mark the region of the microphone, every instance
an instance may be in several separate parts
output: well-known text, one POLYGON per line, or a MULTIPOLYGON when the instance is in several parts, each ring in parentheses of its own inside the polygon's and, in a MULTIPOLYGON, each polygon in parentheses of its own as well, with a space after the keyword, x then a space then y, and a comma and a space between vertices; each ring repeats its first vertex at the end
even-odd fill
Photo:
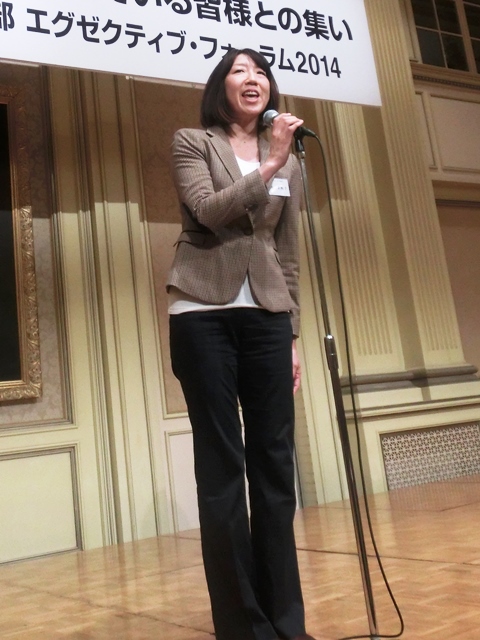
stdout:
MULTIPOLYGON (((299 126, 295 131, 293 136, 297 139, 300 139, 306 136, 309 137, 313 137, 317 138, 317 134, 311 130, 303 126, 299 126)), ((273 109, 270 109, 265 112, 263 116, 263 125, 270 128, 273 124, 273 120, 279 115, 279 112, 273 109)))

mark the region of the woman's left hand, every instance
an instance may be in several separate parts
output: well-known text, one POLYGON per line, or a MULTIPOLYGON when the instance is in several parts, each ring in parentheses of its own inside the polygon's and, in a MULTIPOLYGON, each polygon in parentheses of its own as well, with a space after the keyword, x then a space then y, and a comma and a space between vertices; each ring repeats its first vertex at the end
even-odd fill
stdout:
POLYGON ((275 117, 273 122, 270 139, 270 147, 268 156, 265 162, 261 164, 259 170, 263 180, 266 184, 272 178, 279 169, 285 165, 291 152, 291 146, 295 131, 304 121, 289 113, 282 113, 275 117))
POLYGON ((293 340, 292 345, 292 352, 293 374, 293 392, 296 393, 300 386, 301 378, 301 368, 295 340, 293 340))

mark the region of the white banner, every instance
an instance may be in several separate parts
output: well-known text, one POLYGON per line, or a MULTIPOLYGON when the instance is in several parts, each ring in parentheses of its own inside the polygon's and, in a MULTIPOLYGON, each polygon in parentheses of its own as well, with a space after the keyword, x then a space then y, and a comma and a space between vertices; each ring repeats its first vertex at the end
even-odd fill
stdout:
POLYGON ((213 68, 228 49, 250 47, 263 53, 270 64, 282 94, 372 105, 380 105, 380 97, 364 4, 363 0, 10 0, 6 2, 0 0, 0 58, 5 59, 117 73, 121 74, 198 84, 204 84, 213 68))

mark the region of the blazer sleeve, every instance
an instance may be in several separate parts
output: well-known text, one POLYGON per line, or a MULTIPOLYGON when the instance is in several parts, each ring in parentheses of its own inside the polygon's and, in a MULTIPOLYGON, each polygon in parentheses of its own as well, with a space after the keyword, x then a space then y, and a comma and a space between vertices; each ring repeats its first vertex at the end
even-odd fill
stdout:
POLYGON ((244 215, 255 215, 256 210, 262 211, 270 199, 267 189, 258 170, 234 181, 230 176, 220 158, 217 158, 214 168, 211 154, 207 153, 206 146, 209 142, 204 131, 191 129, 181 129, 175 133, 172 146, 173 177, 180 200, 197 222, 215 232, 244 215), (212 174, 215 170, 218 180, 223 179, 225 186, 216 190, 212 174))
POLYGON ((286 198, 281 217, 275 230, 275 241, 284 277, 291 297, 294 303, 291 313, 292 326, 294 337, 298 337, 300 330, 299 271, 299 257, 298 234, 302 188, 302 184, 299 164, 295 156, 291 155, 290 160, 292 168, 290 180, 290 197, 286 198))

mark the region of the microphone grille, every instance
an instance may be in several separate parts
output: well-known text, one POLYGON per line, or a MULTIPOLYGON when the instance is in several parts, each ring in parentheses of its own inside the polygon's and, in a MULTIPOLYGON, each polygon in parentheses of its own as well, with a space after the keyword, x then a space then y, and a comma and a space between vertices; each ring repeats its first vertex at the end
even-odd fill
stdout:
POLYGON ((264 113, 263 118, 263 122, 264 126, 268 127, 272 126, 274 118, 278 116, 279 112, 273 109, 269 109, 264 113))

